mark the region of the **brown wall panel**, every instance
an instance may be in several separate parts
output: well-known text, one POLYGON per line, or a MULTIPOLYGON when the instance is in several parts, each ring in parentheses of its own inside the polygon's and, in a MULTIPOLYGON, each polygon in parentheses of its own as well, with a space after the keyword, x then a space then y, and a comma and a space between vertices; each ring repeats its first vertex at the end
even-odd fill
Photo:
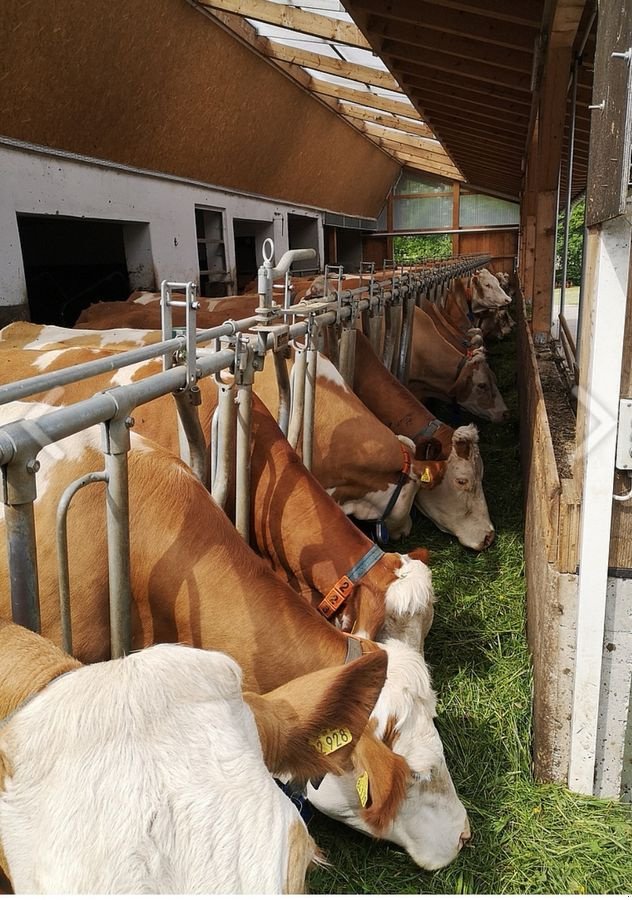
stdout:
POLYGON ((376 216, 400 168, 396 163, 276 69, 182 0, 113 0, 99 4, 82 0, 52 0, 48 3, 4 0, 0 20, 5 75, 0 80, 0 132, 13 138, 241 190, 361 216, 376 216))
POLYGON ((500 271, 512 271, 514 266, 514 259, 517 252, 518 240, 518 233, 515 229, 507 231, 488 231, 460 233, 460 254, 481 253, 487 253, 493 257, 488 267, 495 272, 500 271))

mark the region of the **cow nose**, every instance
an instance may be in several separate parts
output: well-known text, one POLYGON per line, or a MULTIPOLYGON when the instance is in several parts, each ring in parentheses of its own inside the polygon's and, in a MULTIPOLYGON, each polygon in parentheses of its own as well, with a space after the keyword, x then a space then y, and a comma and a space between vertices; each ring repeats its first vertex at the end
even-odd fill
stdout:
POLYGON ((461 834, 459 840, 459 850, 461 850, 466 844, 470 842, 471 838, 471 832, 470 827, 469 820, 466 819, 465 828, 461 834))
POLYGON ((507 421, 510 417, 510 412, 509 410, 505 410, 502 415, 502 419, 503 421, 507 421))
POLYGON ((483 544, 484 549, 490 546, 494 540, 495 536, 495 530, 493 529, 486 533, 483 544))

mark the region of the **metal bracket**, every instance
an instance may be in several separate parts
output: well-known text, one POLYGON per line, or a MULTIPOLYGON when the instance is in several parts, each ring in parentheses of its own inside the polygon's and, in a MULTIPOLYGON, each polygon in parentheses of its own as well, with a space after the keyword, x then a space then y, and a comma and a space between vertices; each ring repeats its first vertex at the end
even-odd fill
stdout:
POLYGON ((619 413, 615 464, 616 468, 625 471, 632 471, 632 399, 623 398, 619 402, 619 413))

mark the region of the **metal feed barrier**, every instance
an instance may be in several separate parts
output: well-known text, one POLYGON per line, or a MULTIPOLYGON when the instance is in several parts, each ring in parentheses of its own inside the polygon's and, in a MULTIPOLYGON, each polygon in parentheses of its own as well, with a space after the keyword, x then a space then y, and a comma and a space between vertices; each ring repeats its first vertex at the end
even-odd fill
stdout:
POLYGON ((135 408, 171 393, 176 401, 181 452, 199 479, 208 485, 209 448, 197 412, 201 400, 198 381, 211 375, 218 381, 218 404, 212 425, 210 487, 215 500, 224 506, 233 472, 236 486, 235 526, 248 541, 250 498, 250 426, 254 377, 272 352, 279 389, 279 425, 295 448, 302 436, 303 461, 309 469, 312 461, 317 352, 327 327, 338 330, 338 368, 352 387, 357 320, 378 352, 384 332, 384 357, 392 371, 404 382, 407 377, 414 305, 424 295, 442 293, 454 278, 471 273, 490 257, 470 256, 396 269, 378 280, 372 266, 360 275, 360 286, 345 290, 342 270, 325 269, 322 296, 291 305, 288 272, 293 261, 315 259, 315 250, 287 251, 275 267, 271 240, 264 242, 264 260, 258 275, 259 306, 254 316, 197 332, 196 327, 197 298, 195 283, 161 283, 162 341, 0 387, 0 405, 141 362, 162 357, 163 371, 133 383, 117 387, 33 419, 24 419, 0 427, 0 448, 12 613, 15 623, 40 631, 39 595, 34 510, 39 451, 96 424, 102 424, 103 470, 86 474, 65 489, 56 515, 61 618, 64 650, 72 652, 67 527, 68 508, 77 491, 88 484, 103 482, 105 487, 110 609, 111 655, 116 658, 131 650, 131 614, 128 455, 135 408), (186 308, 186 329, 172 338, 171 309, 178 306, 186 308), (285 276, 285 305, 274 305, 272 296, 274 279, 285 276), (291 384, 284 359, 289 345, 296 349, 291 384), (234 376, 228 383, 220 375, 228 368, 234 376), (174 300, 173 291, 185 291, 185 300, 174 300))

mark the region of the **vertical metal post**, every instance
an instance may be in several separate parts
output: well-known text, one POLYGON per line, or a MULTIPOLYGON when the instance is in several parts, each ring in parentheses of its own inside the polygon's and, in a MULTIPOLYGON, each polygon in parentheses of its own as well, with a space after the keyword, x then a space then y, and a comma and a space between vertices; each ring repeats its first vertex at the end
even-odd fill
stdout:
POLYGON ((315 405, 315 399, 318 350, 311 345, 307 351, 307 364, 306 368, 303 425, 302 460, 304 466, 311 472, 313 459, 313 440, 315 405))
POLYGON ((41 630, 40 616, 38 574, 33 501, 16 504, 5 504, 5 522, 7 537, 12 616, 14 622, 36 632, 41 630))
POLYGON ((285 355, 282 350, 277 352, 273 352, 273 356, 279 395, 278 426, 286 438, 288 433, 291 403, 290 390, 290 385, 285 355))
POLYGON ((398 380, 406 387, 408 383, 414 316, 414 311, 416 306, 415 287, 411 285, 411 289, 403 300, 402 329, 400 343, 397 373, 398 380))
POLYGON ((297 347, 291 378, 291 411, 288 432, 288 440, 291 446, 296 450, 300 438, 303 425, 304 413, 305 383, 306 377, 307 355, 306 347, 297 347))
POLYGON ((236 449, 235 528, 248 544, 250 529, 250 495, 251 451, 250 443, 252 411, 252 387, 254 379, 254 351, 238 333, 236 341, 235 373, 237 386, 236 449))
POLYGON ((213 498, 220 507, 224 508, 226 504, 230 482, 233 470, 236 418, 235 384, 226 384, 216 377, 218 385, 218 404, 213 414, 212 427, 212 472, 211 493, 213 498))
POLYGON ((132 598, 130 568, 129 496, 128 470, 129 428, 134 424, 130 416, 123 419, 112 419, 106 425, 105 470, 107 474, 106 493, 106 521, 107 533, 110 612, 111 658, 117 658, 131 652, 131 614, 132 598))

